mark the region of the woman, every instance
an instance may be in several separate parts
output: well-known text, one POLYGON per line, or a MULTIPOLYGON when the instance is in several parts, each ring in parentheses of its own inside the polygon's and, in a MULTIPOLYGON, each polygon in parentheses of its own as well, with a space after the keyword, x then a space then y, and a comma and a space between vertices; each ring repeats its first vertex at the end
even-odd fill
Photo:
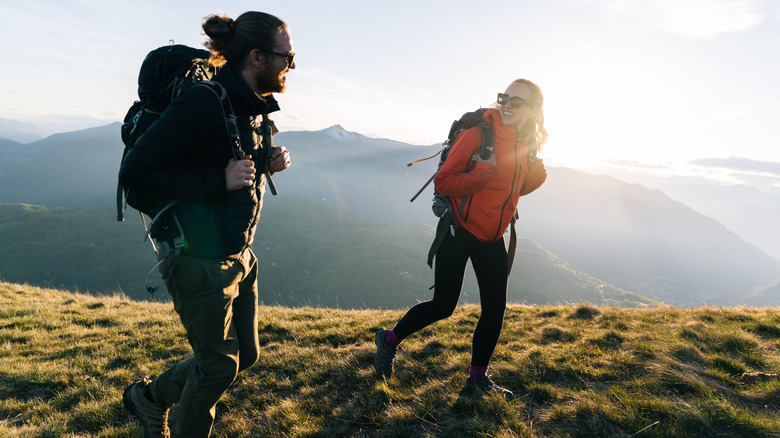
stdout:
POLYGON ((511 392, 495 384, 487 374, 487 369, 502 328, 506 299, 508 269, 507 252, 502 238, 515 212, 520 197, 538 188, 545 181, 546 173, 542 161, 535 158, 538 150, 546 142, 548 134, 544 127, 543 98, 540 88, 528 79, 518 79, 511 83, 504 93, 499 93, 497 102, 484 112, 483 120, 491 125, 495 133, 495 151, 488 159, 472 158, 482 142, 478 128, 467 129, 457 137, 435 180, 436 191, 450 198, 458 227, 453 235, 448 233, 436 251, 434 296, 432 300, 418 304, 409 310, 392 330, 379 329, 376 334, 375 368, 379 374, 388 377, 392 374, 392 363, 399 343, 408 336, 437 321, 449 317, 457 306, 467 261, 471 258, 478 282, 482 312, 473 335, 472 356, 467 385, 486 391, 497 391, 509 398, 514 397, 511 392))

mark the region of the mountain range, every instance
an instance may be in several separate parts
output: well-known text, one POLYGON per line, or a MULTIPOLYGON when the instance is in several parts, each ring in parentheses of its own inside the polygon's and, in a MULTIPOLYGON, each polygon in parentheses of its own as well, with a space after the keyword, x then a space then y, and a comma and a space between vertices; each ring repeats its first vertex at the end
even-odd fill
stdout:
POLYGON ((0 133, 2 133, 0 141, 0 145, 5 146, 4 142, 9 142, 16 143, 20 146, 26 143, 30 143, 36 141, 45 137, 42 130, 39 127, 32 123, 18 121, 12 119, 0 118, 0 133))
MULTIPOLYGON (((780 280, 780 262, 713 219, 658 191, 603 175, 595 175, 571 169, 548 167, 548 181, 536 192, 520 200, 518 230, 527 249, 552 256, 553 262, 616 290, 635 292, 659 301, 681 306, 705 304, 717 300, 739 304, 739 297, 780 280)), ((319 206, 335 204, 345 212, 352 211, 366 221, 366 227, 380 230, 395 229, 403 232, 422 226, 430 233, 436 220, 430 211, 430 187, 413 204, 408 201, 436 170, 437 158, 408 168, 405 163, 435 153, 439 146, 416 146, 384 139, 369 138, 336 126, 317 132, 282 132, 275 137, 276 145, 285 145, 291 152, 293 167, 273 177, 281 195, 275 199, 270 197, 262 220, 272 217, 276 203, 291 208, 299 198, 317 201, 319 206)), ((83 209, 105 207, 114 203, 117 172, 123 146, 119 138, 119 123, 106 126, 51 136, 32 143, 0 142, 0 203, 18 203, 83 209)), ((430 236, 416 235, 422 245, 406 258, 421 264, 430 236)), ((310 206, 301 213, 316 223, 320 211, 310 206)), ((292 300, 293 304, 320 303, 312 297, 292 300)), ((279 284, 280 302, 285 300, 285 285, 279 284)), ((409 293, 420 299, 419 288, 416 284, 409 293)), ((0 257, 7 258, 9 254, 0 247, 0 257)), ((778 305, 777 299, 762 305, 778 305)))
MULTIPOLYGON (((701 213, 717 220, 743 239, 758 246, 774 258, 780 261, 780 228, 776 224, 780 223, 780 187, 778 180, 780 163, 775 163, 753 162, 751 168, 743 170, 740 166, 743 160, 736 158, 715 161, 719 167, 713 166, 715 170, 736 172, 744 180, 751 181, 762 190, 745 183, 728 183, 687 175, 669 175, 661 177, 653 176, 640 168, 630 167, 624 169, 614 166, 608 169, 604 167, 592 169, 599 173, 607 173, 621 180, 639 184, 659 190, 701 213)), ((693 160, 692 164, 703 165, 702 160, 693 160)), ((702 171, 709 170, 705 167, 700 167, 702 171)))

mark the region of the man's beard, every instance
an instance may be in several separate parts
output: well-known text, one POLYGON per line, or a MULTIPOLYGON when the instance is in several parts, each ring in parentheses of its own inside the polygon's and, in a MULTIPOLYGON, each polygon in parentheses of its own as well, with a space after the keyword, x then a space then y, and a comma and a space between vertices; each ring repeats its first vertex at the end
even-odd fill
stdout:
POLYGON ((280 73, 276 74, 272 74, 268 71, 261 71, 256 74, 255 79, 258 90, 261 94, 282 93, 286 90, 286 78, 280 73))

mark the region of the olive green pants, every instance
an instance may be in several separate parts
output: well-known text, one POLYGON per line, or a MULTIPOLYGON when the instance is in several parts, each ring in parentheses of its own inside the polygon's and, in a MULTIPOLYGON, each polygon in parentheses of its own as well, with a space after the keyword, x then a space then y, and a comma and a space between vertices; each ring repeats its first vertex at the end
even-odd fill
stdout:
POLYGON ((257 361, 259 353, 257 309, 258 299, 257 276, 258 269, 257 260, 251 249, 247 249, 236 259, 208 259, 178 255, 165 260, 160 267, 175 308, 184 326, 194 355, 175 365, 154 379, 150 386, 151 395, 158 404, 166 406, 179 403, 176 421, 172 429, 172 436, 190 438, 209 437, 214 420, 216 403, 236 378, 238 372, 249 367, 257 361))

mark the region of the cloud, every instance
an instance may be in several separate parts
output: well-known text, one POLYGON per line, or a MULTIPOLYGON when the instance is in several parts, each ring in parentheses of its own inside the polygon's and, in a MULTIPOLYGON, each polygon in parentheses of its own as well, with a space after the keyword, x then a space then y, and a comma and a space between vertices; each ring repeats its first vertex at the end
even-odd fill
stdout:
POLYGON ((780 176, 780 162, 761 161, 737 157, 731 157, 729 158, 702 158, 689 161, 688 164, 703 167, 725 169, 735 171, 743 171, 770 174, 780 176))
POLYGON ((652 1, 636 0, 594 0, 594 3, 601 7, 615 19, 637 25, 641 28, 664 31, 698 37, 712 37, 720 34, 741 32, 753 28, 764 19, 763 0, 656 0, 652 1))
POLYGON ((669 168, 669 166, 665 164, 654 164, 641 162, 639 161, 623 159, 608 159, 604 160, 604 164, 615 167, 626 168, 642 169, 649 170, 658 170, 660 169, 665 170, 669 168))

